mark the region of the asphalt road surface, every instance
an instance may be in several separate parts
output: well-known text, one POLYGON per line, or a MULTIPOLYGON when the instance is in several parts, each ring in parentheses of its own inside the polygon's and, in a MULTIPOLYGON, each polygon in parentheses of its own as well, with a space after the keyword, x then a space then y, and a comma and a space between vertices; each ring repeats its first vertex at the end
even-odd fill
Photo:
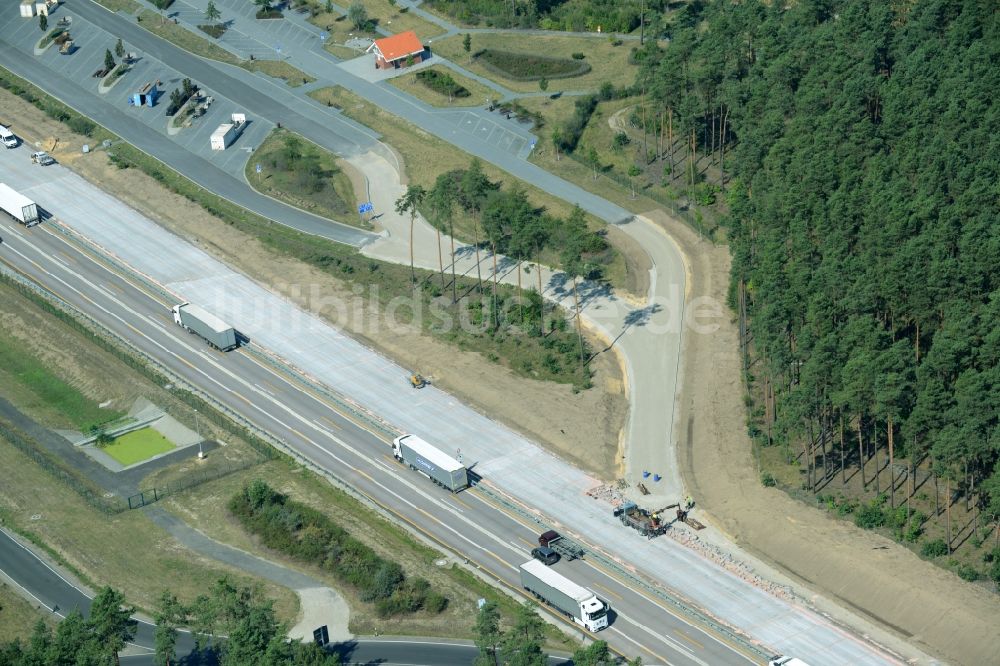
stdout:
MULTIPOLYGON (((123 338, 133 341, 176 375, 205 391, 226 407, 279 438, 318 468, 326 469, 450 551, 463 554, 486 575, 520 592, 517 565, 527 560, 540 526, 514 514, 476 487, 455 496, 430 484, 424 477, 398 465, 391 456, 387 441, 338 414, 330 400, 243 350, 224 355, 210 350, 201 340, 182 331, 173 323, 168 303, 118 275, 46 224, 26 229, 5 216, 0 222, 0 260, 36 281, 123 338)), ((700 665, 760 663, 759 657, 750 658, 707 627, 697 626, 646 590, 637 589, 596 562, 576 561, 556 564, 563 573, 605 597, 616 611, 613 624, 599 636, 625 655, 642 656, 646 664, 700 665)))
MULTIPOLYGON (((61 617, 75 609, 79 609, 87 616, 92 599, 33 552, 17 541, 4 530, 0 530, 0 573, 5 575, 38 605, 61 617)), ((467 643, 428 639, 392 638, 377 639, 366 638, 331 645, 330 649, 341 656, 345 664, 366 664, 428 666, 466 666, 472 662, 478 652, 476 647, 467 643)), ((128 654, 122 656, 122 663, 132 666, 153 665, 153 625, 140 621, 128 654)), ((182 657, 193 649, 193 640, 190 634, 181 632, 176 650, 182 657)), ((550 665, 569 663, 562 658, 550 657, 550 665)))

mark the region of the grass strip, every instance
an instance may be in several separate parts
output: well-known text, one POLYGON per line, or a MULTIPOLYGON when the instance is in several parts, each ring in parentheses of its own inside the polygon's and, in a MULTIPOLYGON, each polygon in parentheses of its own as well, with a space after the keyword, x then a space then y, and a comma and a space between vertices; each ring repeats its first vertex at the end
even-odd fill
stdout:
POLYGON ((20 389, 30 392, 41 402, 55 409, 63 415, 80 431, 87 431, 92 427, 120 418, 124 412, 103 409, 98 406, 96 402, 56 375, 37 357, 30 352, 27 347, 9 335, 2 335, 0 349, 0 373, 9 377, 20 386, 20 389))

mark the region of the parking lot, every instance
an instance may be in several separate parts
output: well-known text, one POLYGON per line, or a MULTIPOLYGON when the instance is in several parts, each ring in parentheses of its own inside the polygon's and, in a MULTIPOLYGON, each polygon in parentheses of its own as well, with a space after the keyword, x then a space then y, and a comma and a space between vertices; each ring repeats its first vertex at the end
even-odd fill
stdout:
MULTIPOLYGON (((39 62, 63 76, 77 82, 87 92, 112 104, 153 131, 169 136, 180 146, 231 174, 242 174, 248 152, 260 144, 274 126, 251 116, 242 135, 226 151, 212 151, 210 145, 210 136, 219 125, 230 121, 230 114, 245 111, 210 89, 202 89, 203 94, 212 101, 203 115, 192 119, 189 127, 170 129, 172 119, 166 115, 171 91, 181 88, 183 76, 152 57, 125 44, 126 52, 135 54, 135 59, 129 70, 105 93, 99 91, 101 79, 92 75, 103 68, 106 50, 114 51, 117 37, 88 22, 74 19, 69 26, 75 49, 70 55, 61 54, 57 45, 53 45, 36 57, 39 62), (157 82, 158 93, 154 107, 129 105, 129 98, 147 84, 157 82)), ((27 44, 37 43, 41 35, 35 20, 11 23, 6 38, 27 44)), ((73 16, 65 5, 53 13, 52 23, 65 16, 73 16)))

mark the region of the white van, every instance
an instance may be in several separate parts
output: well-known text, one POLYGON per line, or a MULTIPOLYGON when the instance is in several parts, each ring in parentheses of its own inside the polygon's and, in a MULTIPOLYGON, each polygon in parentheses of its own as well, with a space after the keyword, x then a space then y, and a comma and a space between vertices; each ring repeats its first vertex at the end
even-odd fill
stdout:
POLYGON ((0 125, 0 140, 6 148, 16 148, 19 144, 18 138, 5 126, 0 125))

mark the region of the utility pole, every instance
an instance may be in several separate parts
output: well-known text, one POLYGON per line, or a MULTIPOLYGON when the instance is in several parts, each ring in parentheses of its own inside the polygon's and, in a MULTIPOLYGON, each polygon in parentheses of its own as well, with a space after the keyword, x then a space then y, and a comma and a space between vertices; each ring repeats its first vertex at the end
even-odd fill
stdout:
POLYGON ((198 454, 198 459, 202 461, 205 457, 202 446, 203 439, 201 435, 200 428, 200 424, 199 411, 196 409, 194 409, 196 421, 196 429, 198 437, 198 445, 199 449, 198 454))

